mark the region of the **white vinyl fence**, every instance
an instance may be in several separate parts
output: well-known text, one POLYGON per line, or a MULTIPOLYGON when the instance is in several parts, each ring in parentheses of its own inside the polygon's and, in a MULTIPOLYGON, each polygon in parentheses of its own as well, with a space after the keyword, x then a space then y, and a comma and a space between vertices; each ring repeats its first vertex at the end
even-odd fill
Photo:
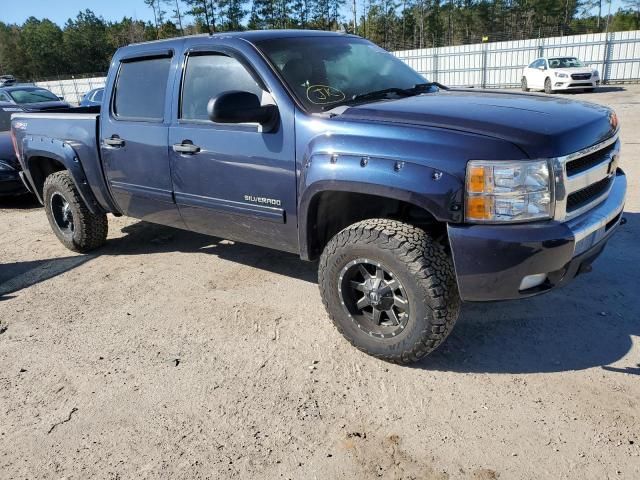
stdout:
MULTIPOLYGON (((588 65, 593 66, 599 70, 604 83, 640 82, 640 31, 629 31, 612 33, 592 34, 524 40, 398 51, 393 53, 427 78, 451 86, 475 86, 489 88, 519 87, 522 69, 540 56, 576 56, 588 65)), ((73 104, 78 104, 84 94, 93 88, 104 87, 106 77, 84 78, 36 82, 36 85, 46 88, 73 104)))
POLYGON ((58 80, 35 82, 37 86, 48 89, 56 95, 64 98, 64 100, 72 104, 79 104, 83 96, 89 91, 95 88, 105 87, 106 77, 92 77, 90 78, 85 78, 58 80))
POLYGON ((489 88, 515 87, 520 85, 522 69, 538 57, 545 56, 576 56, 586 64, 599 70, 603 83, 640 82, 640 31, 629 31, 612 33, 592 34, 524 40, 398 51, 393 53, 430 80, 451 86, 475 86, 489 88))

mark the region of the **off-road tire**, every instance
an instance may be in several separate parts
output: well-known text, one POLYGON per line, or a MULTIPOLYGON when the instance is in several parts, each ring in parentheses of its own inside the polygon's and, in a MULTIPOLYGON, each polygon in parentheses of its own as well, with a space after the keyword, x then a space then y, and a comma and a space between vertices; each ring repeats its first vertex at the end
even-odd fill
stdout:
POLYGON ((552 90, 552 85, 551 80, 548 76, 545 80, 544 85, 544 90, 546 94, 553 94, 554 92, 553 88, 552 90))
POLYGON ((447 338, 459 316, 460 302, 452 261, 442 246, 430 238, 423 230, 398 221, 385 219, 369 219, 351 225, 334 236, 326 246, 319 262, 319 286, 324 305, 338 331, 355 347, 368 354, 386 361, 402 364, 414 363, 434 350, 447 338), (377 338, 363 331, 349 315, 343 304, 343 295, 338 287, 341 273, 346 265, 358 258, 367 258, 385 265, 403 285, 407 294, 410 311, 404 331, 391 338, 377 338))
POLYGON ((526 77, 522 77, 521 82, 521 88, 523 92, 529 92, 529 90, 526 77))
POLYGON ((68 171, 58 171, 48 176, 45 181, 43 189, 43 198, 46 215, 52 229, 60 241, 69 249, 76 252, 84 253, 95 249, 103 245, 106 241, 108 229, 108 223, 106 214, 94 214, 87 208, 78 191, 68 171), (74 229, 72 233, 65 234, 57 224, 52 211, 52 197, 57 194, 67 201, 73 218, 74 229))

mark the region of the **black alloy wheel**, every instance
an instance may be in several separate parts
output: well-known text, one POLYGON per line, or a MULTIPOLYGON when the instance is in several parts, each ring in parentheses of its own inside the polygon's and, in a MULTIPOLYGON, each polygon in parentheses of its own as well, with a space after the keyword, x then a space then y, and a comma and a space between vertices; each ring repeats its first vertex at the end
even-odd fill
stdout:
POLYGON ((379 263, 363 258, 358 258, 346 264, 340 274, 338 289, 342 297, 342 302, 347 314, 360 330, 374 337, 383 338, 394 337, 403 331, 409 319, 410 311, 409 303, 406 292, 402 284, 388 268, 379 263))

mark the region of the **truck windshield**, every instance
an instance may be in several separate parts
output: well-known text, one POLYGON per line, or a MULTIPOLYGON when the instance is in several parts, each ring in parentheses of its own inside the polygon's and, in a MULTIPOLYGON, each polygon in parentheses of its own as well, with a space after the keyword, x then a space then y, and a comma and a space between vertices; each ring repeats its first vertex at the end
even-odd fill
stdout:
POLYGON ((425 78, 412 69, 406 64, 383 49, 368 41, 353 37, 300 37, 276 39, 257 42, 257 45, 279 71, 285 81, 303 105, 311 112, 319 112, 329 109, 334 105, 347 103, 357 95, 361 100, 355 103, 362 103, 365 99, 373 101, 380 98, 376 96, 363 97, 371 92, 408 90, 425 82, 425 78))
POLYGON ((59 101, 59 98, 49 91, 44 89, 27 89, 23 90, 11 90, 9 94, 17 104, 28 104, 45 102, 54 101, 59 101))
POLYGON ((553 69, 556 68, 567 68, 582 67, 585 65, 581 61, 574 57, 563 57, 559 58, 549 58, 549 67, 553 69))

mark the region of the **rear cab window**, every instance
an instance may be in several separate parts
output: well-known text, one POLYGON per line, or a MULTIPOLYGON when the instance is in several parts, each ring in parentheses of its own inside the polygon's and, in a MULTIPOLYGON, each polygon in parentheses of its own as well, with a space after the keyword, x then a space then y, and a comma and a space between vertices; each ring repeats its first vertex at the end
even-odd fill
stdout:
POLYGON ((162 122, 164 117, 165 99, 172 57, 167 55, 160 57, 148 57, 129 59, 122 61, 116 82, 112 111, 114 117, 118 120, 126 120, 162 122))

